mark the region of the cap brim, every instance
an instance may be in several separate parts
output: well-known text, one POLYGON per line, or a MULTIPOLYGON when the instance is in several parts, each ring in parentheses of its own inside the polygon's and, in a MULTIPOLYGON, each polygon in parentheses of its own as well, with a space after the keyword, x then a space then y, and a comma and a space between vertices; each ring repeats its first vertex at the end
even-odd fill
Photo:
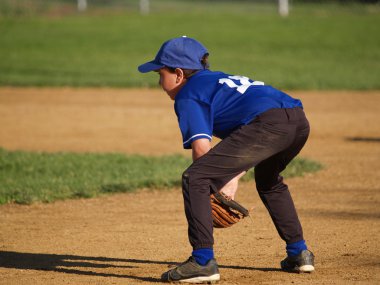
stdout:
POLYGON ((148 62, 139 66, 138 68, 139 72, 144 73, 151 72, 149 71, 154 71, 160 69, 164 67, 164 65, 156 62, 155 61, 152 61, 148 62))

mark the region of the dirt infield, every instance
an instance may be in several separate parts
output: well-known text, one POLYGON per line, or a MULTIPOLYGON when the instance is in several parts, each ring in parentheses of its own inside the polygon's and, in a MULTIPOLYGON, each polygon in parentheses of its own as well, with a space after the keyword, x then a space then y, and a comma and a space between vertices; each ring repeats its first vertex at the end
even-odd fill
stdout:
MULTIPOLYGON (((303 275, 284 273, 279 270, 279 262, 284 256, 284 245, 278 236, 270 219, 255 190, 254 182, 242 184, 236 198, 245 205, 255 207, 252 222, 248 218, 232 228, 215 231, 215 250, 221 273, 221 284, 380 284, 380 92, 291 92, 294 96, 302 99, 312 127, 311 137, 301 156, 320 161, 325 167, 321 172, 287 180, 301 219, 308 244, 316 256, 316 273, 303 275)), ((50 204, 34 204, 29 206, 7 205, 0 206, 0 284, 158 284, 161 273, 171 265, 186 260, 191 250, 187 241, 187 230, 180 188, 167 191, 142 191, 131 194, 120 194, 98 198, 63 201, 50 204)), ((188 153, 182 150, 179 133, 172 103, 160 90, 73 89, 34 89, 0 88, 0 147, 10 150, 97 152, 119 152, 149 154, 188 153)))

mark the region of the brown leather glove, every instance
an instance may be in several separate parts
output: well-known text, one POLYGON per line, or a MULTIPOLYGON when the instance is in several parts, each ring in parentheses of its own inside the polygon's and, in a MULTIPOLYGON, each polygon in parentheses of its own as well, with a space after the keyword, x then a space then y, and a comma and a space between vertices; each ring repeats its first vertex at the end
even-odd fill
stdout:
POLYGON ((245 217, 249 216, 249 211, 237 202, 232 199, 221 192, 217 192, 210 195, 211 204, 212 210, 213 226, 216 228, 224 228, 229 227, 235 224, 245 217))

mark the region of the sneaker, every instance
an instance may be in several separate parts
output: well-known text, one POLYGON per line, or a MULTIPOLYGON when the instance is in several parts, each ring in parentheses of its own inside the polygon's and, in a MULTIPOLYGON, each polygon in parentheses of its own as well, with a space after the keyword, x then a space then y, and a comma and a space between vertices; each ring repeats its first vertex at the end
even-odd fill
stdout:
POLYGON ((215 259, 211 259, 205 266, 199 265, 192 256, 186 261, 173 269, 166 272, 161 276, 161 280, 167 282, 174 282, 197 283, 214 283, 219 280, 220 280, 220 276, 217 263, 215 259))
POLYGON ((295 256, 289 256, 282 261, 281 262, 281 266, 282 270, 290 272, 298 272, 303 273, 301 272, 309 273, 313 271, 314 271, 314 256, 312 252, 308 250, 303 250, 299 255, 295 256))

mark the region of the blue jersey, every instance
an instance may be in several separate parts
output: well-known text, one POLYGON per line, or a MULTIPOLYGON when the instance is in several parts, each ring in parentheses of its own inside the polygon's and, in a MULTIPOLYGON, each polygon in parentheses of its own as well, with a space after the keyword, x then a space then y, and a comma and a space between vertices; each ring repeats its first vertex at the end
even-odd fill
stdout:
POLYGON ((240 126, 248 124, 258 115, 270 109, 277 108, 287 108, 302 107, 301 101, 293 98, 283 92, 278 90, 259 81, 254 81, 242 76, 234 76, 220 72, 215 72, 208 70, 203 70, 190 77, 187 82, 178 93, 175 98, 175 103, 174 107, 177 116, 183 139, 183 146, 187 149, 191 148, 191 143, 197 139, 204 138, 211 140, 213 135, 223 139, 240 126))

